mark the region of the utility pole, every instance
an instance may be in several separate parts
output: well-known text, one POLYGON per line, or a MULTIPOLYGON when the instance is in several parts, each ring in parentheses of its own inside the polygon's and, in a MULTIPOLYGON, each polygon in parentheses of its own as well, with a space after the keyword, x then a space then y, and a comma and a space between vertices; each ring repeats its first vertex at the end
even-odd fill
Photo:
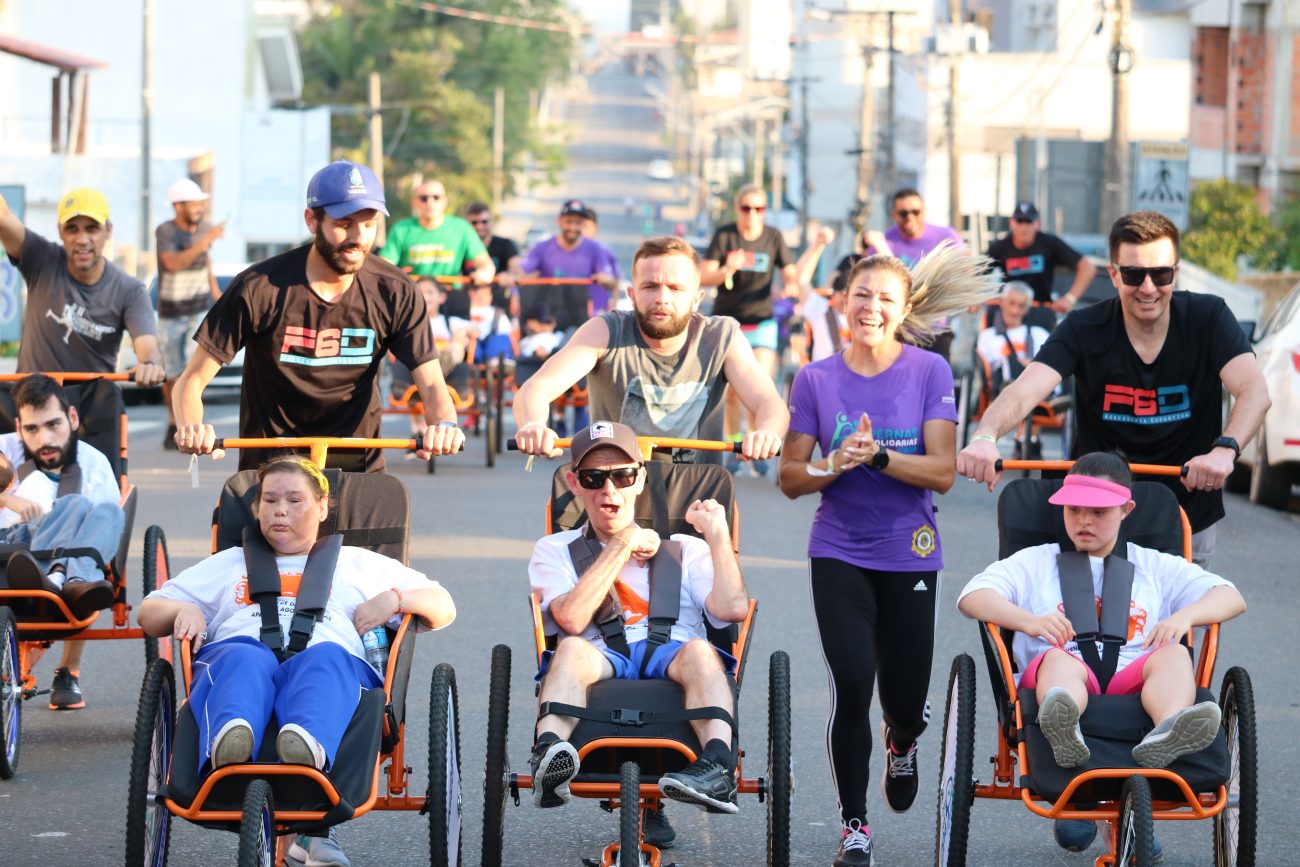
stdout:
POLYGON ((886 192, 890 194, 897 189, 896 158, 895 148, 896 112, 895 71, 896 54, 895 43, 895 20, 896 12, 890 10, 887 14, 887 82, 884 131, 881 138, 884 160, 883 180, 886 192))
MULTIPOLYGON (((381 75, 377 72, 370 72, 368 84, 368 104, 367 108, 369 137, 368 146, 370 164, 382 188, 384 183, 384 157, 382 145, 383 137, 381 107, 381 75)), ((378 247, 383 245, 386 235, 386 223, 383 214, 379 214, 379 224, 375 244, 378 247)))
POLYGON ((801 169, 800 170, 800 249, 806 250, 808 245, 808 224, 810 213, 810 202, 811 186, 809 178, 810 164, 810 141, 809 90, 810 77, 805 74, 800 79, 800 111, 801 115, 799 148, 801 169))
POLYGON ((1128 124, 1128 97, 1127 76, 1134 64, 1134 53, 1126 40, 1126 30, 1131 12, 1131 0, 1114 0, 1113 36, 1110 57, 1112 76, 1112 109, 1111 134, 1107 149, 1103 206, 1099 230, 1103 235, 1107 233, 1113 221, 1128 211, 1130 206, 1128 168, 1129 145, 1128 124))
MULTIPOLYGON (((142 257, 150 250, 152 234, 150 225, 151 215, 151 128, 153 93, 154 0, 143 0, 141 139, 141 176, 140 251, 142 257)), ((69 140, 69 151, 75 152, 76 140, 69 140)), ((73 91, 75 95, 77 81, 73 78, 73 91)))
MULTIPOLYGON (((766 129, 765 118, 759 114, 754 121, 755 128, 754 141, 754 156, 751 183, 757 186, 763 186, 765 167, 765 155, 766 129)), ((772 207, 774 211, 777 207, 777 203, 773 202, 772 207)))
POLYGON ((494 212, 498 213, 502 205, 504 192, 504 86, 498 85, 495 89, 494 105, 493 150, 492 202, 494 212))
POLYGON ((871 184, 873 180, 872 151, 874 128, 874 110, 872 84, 871 80, 874 50, 870 43, 871 34, 869 24, 863 48, 863 80, 860 107, 860 120, 857 169, 857 181, 855 193, 856 213, 852 215, 852 221, 859 232, 866 228, 870 213, 870 200, 871 184))
MULTIPOLYGON (((946 132, 948 151, 949 185, 949 225, 960 232, 961 228, 961 187, 960 153, 957 140, 960 53, 955 53, 949 57, 949 98, 946 116, 946 132)), ((949 12, 950 24, 954 31, 961 26, 961 0, 949 0, 949 12)))

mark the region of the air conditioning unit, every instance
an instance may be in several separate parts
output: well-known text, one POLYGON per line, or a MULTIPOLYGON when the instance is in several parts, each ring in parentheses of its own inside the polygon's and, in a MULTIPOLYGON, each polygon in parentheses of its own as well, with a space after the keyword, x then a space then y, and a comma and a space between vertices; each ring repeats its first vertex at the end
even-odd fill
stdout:
POLYGON ((261 64, 270 100, 274 103, 297 102, 302 97, 303 76, 295 38, 292 32, 286 30, 260 33, 257 38, 261 64))

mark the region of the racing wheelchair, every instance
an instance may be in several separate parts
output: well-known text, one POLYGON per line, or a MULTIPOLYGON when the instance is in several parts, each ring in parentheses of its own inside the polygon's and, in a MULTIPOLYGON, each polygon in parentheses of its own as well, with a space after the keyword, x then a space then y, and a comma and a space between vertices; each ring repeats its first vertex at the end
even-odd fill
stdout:
MULTIPOLYGON (((71 405, 77 407, 80 421, 77 437, 105 454, 120 485, 120 504, 125 518, 121 540, 112 560, 104 564, 98 551, 90 548, 68 548, 31 552, 42 560, 74 556, 93 557, 113 584, 112 624, 93 629, 101 611, 70 603, 59 593, 48 589, 12 589, 0 583, 0 779, 10 779, 16 772, 19 758, 22 702, 49 692, 40 688, 32 670, 45 652, 58 640, 144 639, 146 662, 158 657, 159 642, 130 625, 126 566, 137 500, 136 487, 127 480, 127 421, 121 392, 115 382, 131 380, 132 374, 52 373, 47 375, 64 385, 71 405)), ((0 375, 0 431, 15 431, 17 415, 10 388, 27 374, 0 375)), ((11 552, 29 547, 21 545, 0 545, 0 557, 6 560, 11 552)), ((144 593, 155 589, 146 573, 144 593)))
MULTIPOLYGON (((454 669, 445 662, 434 667, 430 691, 429 746, 429 785, 424 797, 411 795, 411 772, 404 759, 406 704, 416 632, 413 616, 407 613, 396 630, 388 628, 390 652, 382 687, 365 691, 343 737, 335 761, 328 771, 277 762, 272 735, 252 762, 227 765, 200 776, 197 769, 198 727, 188 706, 177 694, 176 674, 168 658, 157 658, 147 669, 138 706, 127 801, 126 865, 160 867, 166 863, 172 817, 177 816, 202 826, 239 832, 239 867, 281 864, 295 833, 315 834, 372 810, 415 810, 428 815, 432 866, 460 866, 460 751, 458 693, 454 669)), ((321 535, 342 534, 344 543, 366 548, 407 563, 411 510, 407 490, 395 476, 377 473, 347 473, 328 468, 330 511, 321 535)), ((244 528, 257 526, 251 507, 256 494, 256 471, 245 470, 227 479, 212 518, 213 553, 242 543, 244 528)), ((312 461, 323 468, 329 448, 409 448, 414 440, 330 438, 218 439, 216 448, 310 448, 312 461)), ((181 685, 188 695, 193 676, 190 640, 184 640, 178 649, 181 685)), ((273 716, 269 731, 278 727, 273 716)))
MULTIPOLYGON (((976 671, 972 657, 963 653, 953 660, 948 685, 939 780, 935 863, 941 867, 958 867, 967 863, 968 832, 974 798, 1021 801, 1035 815, 1055 820, 1091 820, 1106 823, 1107 851, 1095 859, 1095 867, 1150 867, 1155 861, 1155 821, 1213 819, 1215 865, 1254 865, 1258 788, 1255 706, 1249 674, 1236 666, 1223 677, 1219 698, 1223 724, 1210 748, 1178 759, 1167 768, 1135 767, 1130 750, 1153 728, 1138 695, 1091 695, 1079 723, 1092 757, 1077 769, 1059 768, 1037 722, 1038 708, 1034 690, 1017 688, 1018 674, 1010 650, 1014 633, 981 621, 978 626, 999 723, 992 781, 983 785, 974 778, 976 671)), ((1047 499, 1062 485, 1059 479, 1015 479, 1004 488, 998 500, 999 559, 1029 546, 1057 542, 1071 550, 1060 509, 1051 508, 1047 499)), ((1119 543, 1131 542, 1191 560, 1191 528, 1172 492, 1160 483, 1147 481, 1134 483, 1135 509, 1124 522, 1119 543)), ((1194 666, 1197 702, 1215 699, 1210 689, 1218 648, 1219 624, 1202 627, 1194 666)), ((1002 461, 999 469, 1054 471, 1067 470, 1071 462, 1002 461)), ((1132 464, 1134 476, 1177 476, 1181 468, 1132 464)), ((1183 641, 1192 653, 1195 635, 1190 633, 1183 641)))
MULTIPOLYGON (((591 867, 668 867, 657 847, 643 841, 642 817, 646 809, 658 809, 662 796, 656 783, 663 774, 679 770, 695 760, 701 749, 689 721, 702 711, 724 712, 714 707, 685 712, 681 687, 668 680, 606 680, 589 688, 586 711, 568 741, 577 749, 582 768, 569 787, 575 797, 599 799, 603 809, 619 812, 619 840, 604 847, 599 859, 583 859, 591 867)), ((636 522, 664 535, 697 532, 683 518, 691 501, 712 496, 725 508, 732 530, 733 548, 739 545, 739 511, 730 474, 719 465, 674 463, 651 459, 652 452, 674 449, 730 450, 739 446, 731 443, 639 437, 647 472, 647 486, 636 506, 636 522)), ((790 863, 789 823, 793 785, 791 758, 790 659, 784 651, 775 651, 769 659, 767 774, 753 779, 743 775, 744 753, 732 728, 738 793, 755 794, 767 805, 767 864, 784 867, 790 863)), ((497 644, 492 653, 484 795, 482 867, 502 867, 506 800, 520 804, 520 791, 533 788, 531 775, 510 772, 507 753, 511 658, 510 647, 497 644)), ((738 660, 732 685, 733 700, 739 698, 757 606, 752 598, 744 621, 717 631, 705 619, 710 641, 738 660)), ((568 489, 562 467, 556 471, 546 511, 546 533, 575 528, 586 523, 580 504, 568 489)), ((529 598, 537 665, 545 652, 556 647, 559 635, 547 633, 537 595, 529 598)), ((556 447, 566 448, 571 440, 559 439, 556 447)))

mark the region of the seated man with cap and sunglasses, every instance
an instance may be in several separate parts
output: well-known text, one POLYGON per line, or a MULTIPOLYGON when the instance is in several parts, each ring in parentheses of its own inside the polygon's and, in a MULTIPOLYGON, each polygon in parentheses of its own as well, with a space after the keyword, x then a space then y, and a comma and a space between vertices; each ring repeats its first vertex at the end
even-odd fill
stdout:
MULTIPOLYGON (((704 538, 675 533, 667 539, 634 523, 635 502, 646 486, 646 473, 634 431, 618 422, 598 421, 581 431, 570 444, 572 466, 566 480, 585 508, 588 526, 544 536, 537 544, 528 569, 532 588, 539 596, 548 632, 560 634, 557 646, 543 658, 535 748, 530 760, 535 804, 542 807, 560 806, 569 799, 569 785, 578 772, 578 752, 568 740, 578 721, 563 711, 579 711, 585 707, 588 688, 607 679, 668 679, 683 687, 685 708, 713 708, 735 715, 729 675, 736 661, 706 640, 705 617, 717 628, 742 621, 747 614, 749 598, 733 547, 724 506, 711 499, 693 502, 684 517, 704 538), (680 609, 670 627, 651 611, 655 580, 672 581, 680 572, 680 609)), ((703 749, 699 758, 681 771, 665 774, 658 783, 662 795, 714 812, 737 813, 732 726, 721 717, 690 721, 703 749)))

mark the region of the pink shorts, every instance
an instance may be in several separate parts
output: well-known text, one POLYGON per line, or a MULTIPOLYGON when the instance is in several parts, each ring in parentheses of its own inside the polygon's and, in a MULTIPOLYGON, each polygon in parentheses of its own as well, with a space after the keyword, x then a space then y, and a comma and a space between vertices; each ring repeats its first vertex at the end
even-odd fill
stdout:
MULTIPOLYGON (((1146 659, 1155 650, 1151 650, 1143 654, 1113 675, 1105 692, 1108 695, 1126 695, 1140 692, 1144 683, 1143 670, 1146 659)), ((1044 658, 1054 651, 1066 653, 1072 658, 1077 660, 1085 668, 1087 676, 1086 690, 1088 694, 1102 694, 1094 672, 1083 661, 1079 655, 1053 647, 1036 657, 1028 664, 1019 681, 1019 687, 1031 689, 1035 688, 1037 671, 1044 658)))

